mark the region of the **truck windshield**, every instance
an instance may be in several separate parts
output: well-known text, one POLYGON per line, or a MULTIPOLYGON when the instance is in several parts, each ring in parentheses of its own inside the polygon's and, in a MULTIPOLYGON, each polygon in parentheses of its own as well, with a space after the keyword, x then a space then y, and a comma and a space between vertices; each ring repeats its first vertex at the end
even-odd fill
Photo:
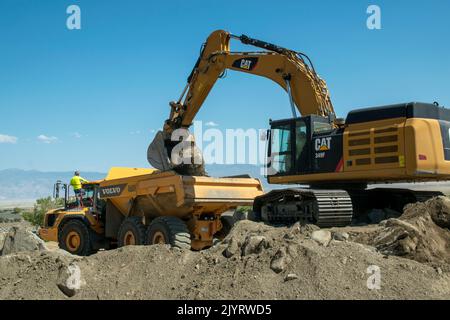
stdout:
POLYGON ((94 189, 84 189, 83 198, 84 199, 90 199, 94 197, 94 189))

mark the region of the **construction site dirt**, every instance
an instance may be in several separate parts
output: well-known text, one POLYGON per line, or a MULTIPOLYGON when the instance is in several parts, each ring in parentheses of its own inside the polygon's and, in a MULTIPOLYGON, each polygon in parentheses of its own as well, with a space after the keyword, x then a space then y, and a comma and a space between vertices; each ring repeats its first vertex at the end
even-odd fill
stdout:
POLYGON ((282 299, 450 299, 450 214, 450 200, 445 197, 437 197, 426 202, 407 206, 400 217, 384 220, 377 224, 324 229, 311 225, 272 226, 247 220, 237 221, 227 238, 210 248, 199 252, 171 248, 167 245, 139 246, 129 246, 107 251, 102 251, 87 257, 73 256, 58 248, 56 243, 40 243, 23 223, 3 227, 0 236, 0 299, 282 299), (37 245, 28 245, 37 240, 37 245))

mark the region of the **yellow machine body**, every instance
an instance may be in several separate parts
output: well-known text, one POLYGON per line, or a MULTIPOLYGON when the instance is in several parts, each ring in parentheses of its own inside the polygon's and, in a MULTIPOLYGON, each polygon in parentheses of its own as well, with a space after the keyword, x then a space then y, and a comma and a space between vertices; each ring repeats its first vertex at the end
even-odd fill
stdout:
MULTIPOLYGON (((268 177, 269 182, 275 184, 313 184, 319 182, 387 183, 402 182, 414 182, 450 180, 450 161, 445 160, 445 147, 443 142, 441 125, 437 119, 411 118, 395 118, 348 125, 344 130, 343 137, 342 163, 337 165, 335 172, 272 176, 268 177)), ((340 152, 331 149, 324 152, 340 152)))
POLYGON ((192 248, 201 249, 212 244, 214 234, 221 229, 220 217, 222 213, 240 206, 251 206, 255 197, 263 194, 263 190, 259 180, 248 178, 219 178, 188 176, 181 176, 172 171, 162 172, 150 169, 112 168, 106 179, 100 183, 100 194, 101 198, 111 203, 124 217, 135 216, 143 216, 146 225, 155 218, 161 216, 174 216, 185 221, 192 235, 192 248), (209 219, 202 219, 206 214, 209 219))
POLYGON ((100 235, 103 234, 104 230, 103 226, 90 211, 90 208, 82 208, 74 210, 67 210, 63 208, 48 211, 44 217, 44 227, 39 228, 38 233, 40 238, 41 238, 45 241, 51 241, 58 242, 58 229, 62 222, 66 219, 86 219, 93 231, 100 235))
POLYGON ((51 210, 45 214, 43 227, 39 229, 39 236, 46 241, 58 241, 60 245, 76 254, 88 254, 97 243, 89 244, 89 250, 84 251, 82 241, 111 242, 117 242, 122 224, 127 218, 137 217, 144 228, 148 228, 151 222, 158 217, 175 217, 185 224, 191 236, 190 241, 192 249, 199 250, 212 245, 214 237, 222 228, 221 215, 225 212, 241 206, 251 206, 255 197, 262 195, 264 191, 259 180, 250 178, 219 178, 188 176, 182 176, 171 171, 167 172, 161 172, 151 169, 129 168, 117 168, 112 168, 104 180, 84 184, 82 188, 89 188, 88 194, 84 200, 84 207, 75 204, 74 200, 68 198, 66 193, 66 204, 64 208, 51 210), (84 227, 88 228, 90 236, 86 237, 80 227, 75 225, 72 229, 64 233, 67 238, 60 238, 68 222, 74 220, 82 222, 84 227), (76 240, 74 245, 69 241, 71 235, 76 240))

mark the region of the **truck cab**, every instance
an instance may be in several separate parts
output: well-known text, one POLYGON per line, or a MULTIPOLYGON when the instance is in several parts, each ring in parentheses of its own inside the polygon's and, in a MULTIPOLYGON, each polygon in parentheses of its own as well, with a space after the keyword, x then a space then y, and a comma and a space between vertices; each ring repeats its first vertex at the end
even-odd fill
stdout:
POLYGON ((46 241, 54 241, 59 243, 60 248, 64 249, 73 254, 88 254, 87 250, 91 251, 93 247, 82 245, 87 242, 94 243, 91 238, 100 238, 103 233, 105 210, 105 202, 99 198, 99 181, 95 181, 83 184, 83 191, 80 198, 77 200, 74 195, 71 195, 71 189, 70 185, 57 181, 54 186, 54 199, 64 199, 63 203, 63 207, 50 210, 45 214, 43 225, 38 232, 39 236, 46 241))

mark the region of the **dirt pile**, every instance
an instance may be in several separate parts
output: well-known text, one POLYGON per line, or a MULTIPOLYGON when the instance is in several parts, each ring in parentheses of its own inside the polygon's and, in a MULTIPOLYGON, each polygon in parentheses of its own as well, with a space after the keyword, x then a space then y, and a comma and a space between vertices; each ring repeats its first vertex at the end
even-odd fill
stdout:
POLYGON ((393 218, 381 222, 378 229, 363 238, 357 238, 354 240, 375 246, 382 254, 400 256, 421 262, 435 264, 450 263, 450 219, 450 200, 446 197, 437 197, 422 203, 411 204, 405 207, 404 213, 397 219, 393 218))
POLYGON ((433 267, 411 260, 379 253, 374 247, 346 240, 346 232, 334 230, 319 230, 316 226, 296 224, 290 227, 273 227, 249 221, 239 221, 224 241, 209 249, 201 252, 183 251, 165 246, 132 246, 98 253, 89 257, 75 257, 66 253, 46 251, 20 252, 0 257, 0 299, 205 299, 391 299, 450 298, 450 273, 444 268, 439 272, 433 267), (370 288, 373 265, 378 268, 381 281, 379 289, 370 288), (320 240, 327 239, 327 243, 320 240))

